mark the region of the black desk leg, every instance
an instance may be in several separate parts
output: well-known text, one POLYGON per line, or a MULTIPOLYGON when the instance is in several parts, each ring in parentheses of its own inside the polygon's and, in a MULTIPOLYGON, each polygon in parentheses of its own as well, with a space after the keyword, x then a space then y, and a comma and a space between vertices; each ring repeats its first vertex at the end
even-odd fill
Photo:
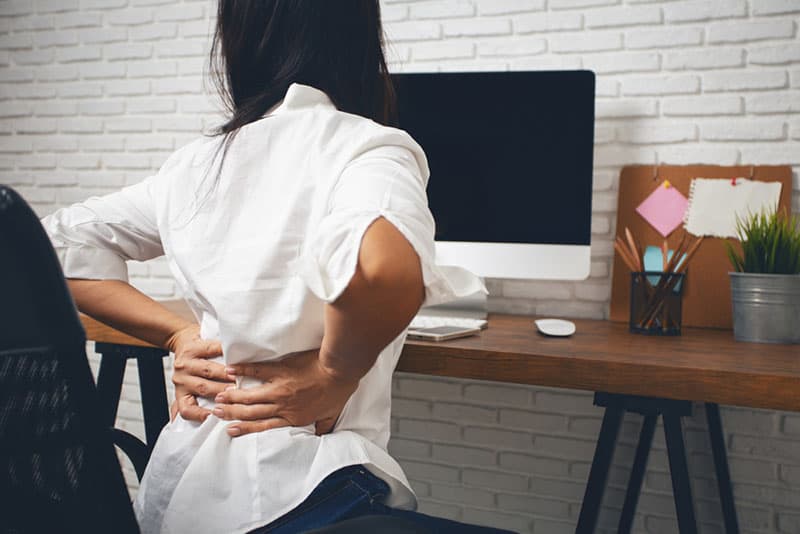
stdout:
POLYGON ((103 426, 113 427, 115 423, 117 414, 126 363, 126 359, 103 355, 101 358, 97 381, 97 389, 100 402, 99 410, 103 426))
POLYGON ((624 409, 620 404, 614 403, 607 406, 604 415, 586 488, 576 530, 581 533, 589 533, 594 532, 596 525, 619 431, 624 415, 624 409))
POLYGON ((706 403, 705 407, 713 457, 715 467, 719 493, 725 528, 727 534, 738 534, 739 530, 737 517, 733 495, 730 475, 728 466, 726 449, 719 407, 716 403, 706 403))
POLYGON ((697 530, 689 477, 686 452, 682 434, 680 415, 673 413, 663 413, 664 428, 675 503, 680 534, 695 534, 697 530))
POLYGON ((633 464, 628 484, 624 503, 618 527, 618 533, 621 534, 630 532, 644 477, 648 458, 654 436, 658 415, 648 415, 644 417, 633 464))
POLYGON ((169 411, 163 367, 162 357, 154 357, 152 355, 137 357, 137 363, 140 385, 147 446, 151 452, 161 430, 169 422, 169 411))

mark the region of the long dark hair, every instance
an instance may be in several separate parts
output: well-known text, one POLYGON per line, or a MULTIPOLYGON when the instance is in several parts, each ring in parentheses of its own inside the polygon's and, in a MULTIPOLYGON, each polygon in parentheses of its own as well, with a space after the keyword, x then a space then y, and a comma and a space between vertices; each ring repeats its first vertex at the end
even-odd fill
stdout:
POLYGON ((383 33, 378 0, 219 0, 216 26, 209 58, 210 73, 230 117, 211 134, 223 137, 212 159, 212 167, 220 148, 224 148, 217 175, 220 171, 230 144, 241 127, 259 119, 272 107, 281 100, 292 83, 310 85, 325 92, 339 110, 363 116, 383 124, 394 124, 396 118, 395 95, 383 52, 383 33))

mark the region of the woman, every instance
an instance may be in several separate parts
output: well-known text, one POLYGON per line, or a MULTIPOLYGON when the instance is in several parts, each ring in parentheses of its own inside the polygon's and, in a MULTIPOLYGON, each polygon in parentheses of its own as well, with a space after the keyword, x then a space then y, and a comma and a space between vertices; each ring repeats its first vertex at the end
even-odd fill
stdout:
POLYGON ((382 49, 378 0, 322 2, 315 0, 220 0, 212 54, 231 115, 213 138, 201 138, 176 151, 154 176, 119 192, 63 209, 44 219, 78 307, 109 324, 175 352, 179 413, 160 435, 134 504, 143 532, 294 532, 365 514, 393 514, 440 531, 466 532, 471 527, 411 512, 417 502, 400 467, 386 452, 389 435, 391 376, 403 344, 408 323, 423 302, 434 303, 486 289, 470 272, 441 269, 434 264, 433 224, 424 192, 429 172, 423 151, 406 132, 387 126, 393 113, 393 96, 382 49), (164 254, 180 289, 197 318, 200 327, 183 321, 127 284, 126 260, 147 260, 164 254))

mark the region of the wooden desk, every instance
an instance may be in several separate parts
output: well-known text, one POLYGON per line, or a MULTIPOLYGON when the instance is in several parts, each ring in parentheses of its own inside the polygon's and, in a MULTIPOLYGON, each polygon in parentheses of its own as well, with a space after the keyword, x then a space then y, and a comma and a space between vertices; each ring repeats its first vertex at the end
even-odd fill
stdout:
MULTIPOLYGON (((691 401, 704 401, 726 530, 735 534, 738 530, 718 404, 800 411, 800 346, 736 343, 730 330, 686 328, 679 337, 653 337, 629 334, 626 324, 577 319, 577 333, 569 338, 547 338, 536 333, 531 316, 489 315, 489 328, 476 336, 438 343, 407 340, 396 370, 413 373, 596 391, 595 404, 606 407, 577 528, 580 533, 594 530, 621 422, 627 410, 642 414, 644 419, 621 517, 620 532, 630 530, 658 416, 663 416, 677 516, 681 532, 697 532, 680 418, 691 413, 691 401)), ((81 317, 89 339, 98 342, 98 352, 105 350, 131 357, 130 349, 150 350, 160 360, 160 352, 145 342, 119 332, 88 317, 81 317)), ((183 317, 194 318, 183 301, 168 301, 163 304, 183 317)), ((145 425, 155 437, 166 416, 162 412, 148 428, 148 407, 145 402, 145 425)), ((116 363, 108 382, 121 385, 123 367, 116 363)), ((152 367, 154 359, 135 354, 140 363, 152 367)))
MULTIPOLYGON (((537 334, 531 317, 493 314, 489 318, 490 327, 476 336, 444 342, 407 341, 396 370, 413 373, 556 387, 774 409, 800 411, 800 345, 767 345, 734 342, 732 331, 688 328, 678 337, 654 337, 629 334, 626 324, 589 320, 576 320, 577 332, 570 338, 547 338, 537 334)), ((144 346, 150 345, 82 315, 88 339, 100 342, 144 346)), ((166 301, 167 307, 185 317, 194 318, 183 301, 166 301)))

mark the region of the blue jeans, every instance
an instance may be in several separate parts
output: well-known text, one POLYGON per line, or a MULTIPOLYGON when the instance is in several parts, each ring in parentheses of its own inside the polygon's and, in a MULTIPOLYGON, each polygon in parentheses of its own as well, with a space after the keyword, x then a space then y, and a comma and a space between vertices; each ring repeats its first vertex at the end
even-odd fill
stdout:
POLYGON ((293 510, 266 526, 254 530, 249 534, 293 534, 334 524, 346 520, 369 515, 391 516, 398 518, 405 524, 419 525, 420 531, 445 534, 451 533, 468 534, 510 533, 507 531, 465 524, 412 511, 393 509, 382 503, 390 491, 387 484, 360 465, 352 465, 339 470, 326 477, 305 500, 293 510))

